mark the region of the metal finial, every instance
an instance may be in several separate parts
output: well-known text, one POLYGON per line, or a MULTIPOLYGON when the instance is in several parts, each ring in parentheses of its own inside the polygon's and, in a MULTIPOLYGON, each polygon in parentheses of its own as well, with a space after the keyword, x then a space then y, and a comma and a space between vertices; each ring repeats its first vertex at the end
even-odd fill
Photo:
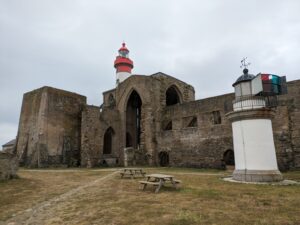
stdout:
POLYGON ((251 63, 250 62, 246 62, 247 58, 248 57, 244 58, 241 60, 241 64, 240 68, 242 68, 247 69, 248 67, 251 63))

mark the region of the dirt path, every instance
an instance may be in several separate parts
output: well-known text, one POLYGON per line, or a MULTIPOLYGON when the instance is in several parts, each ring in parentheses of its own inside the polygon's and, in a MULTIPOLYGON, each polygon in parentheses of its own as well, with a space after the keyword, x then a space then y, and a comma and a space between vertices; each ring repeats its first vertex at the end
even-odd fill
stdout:
POLYGON ((26 172, 53 172, 57 173, 57 172, 61 173, 74 172, 84 172, 88 171, 101 172, 113 172, 119 170, 118 168, 110 168, 112 169, 107 168, 109 169, 102 169, 84 170, 68 169, 63 170, 65 169, 26 169, 21 171, 26 172))
MULTIPOLYGON (((51 214, 51 208, 56 207, 60 204, 67 200, 69 198, 74 196, 75 195, 80 195, 86 193, 86 188, 94 186, 99 186, 103 185, 106 180, 112 179, 114 175, 118 173, 118 171, 115 171, 111 173, 93 181, 86 184, 73 189, 65 193, 55 197, 51 199, 40 203, 34 207, 26 210, 18 214, 14 217, 3 223, 0 222, 1 225, 3 224, 10 225, 39 225, 44 224, 44 220, 41 218, 45 218, 45 213, 46 214, 51 214)), ((47 215, 46 217, 50 218, 51 216, 52 215, 47 215)))

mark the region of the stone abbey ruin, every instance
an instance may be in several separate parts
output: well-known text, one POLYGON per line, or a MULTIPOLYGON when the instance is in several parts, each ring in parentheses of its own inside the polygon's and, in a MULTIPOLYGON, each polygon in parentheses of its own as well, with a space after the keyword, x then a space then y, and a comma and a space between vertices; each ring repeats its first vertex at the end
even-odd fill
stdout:
MULTIPOLYGON (((149 76, 131 74, 132 62, 125 59, 128 51, 124 43, 115 62, 115 66, 117 70, 117 87, 103 93, 103 103, 100 107, 87 105, 85 96, 70 92, 49 87, 44 87, 24 94, 15 149, 20 165, 30 167, 67 166, 78 166, 85 167, 108 166, 138 165, 192 167, 203 168, 222 168, 226 165, 234 165, 234 158, 231 122, 224 116, 232 110, 233 93, 199 100, 195 100, 195 91, 192 86, 173 77, 160 72, 149 76)), ((300 169, 300 80, 295 80, 287 83, 288 94, 278 96, 275 116, 272 120, 273 132, 279 170, 300 169)))

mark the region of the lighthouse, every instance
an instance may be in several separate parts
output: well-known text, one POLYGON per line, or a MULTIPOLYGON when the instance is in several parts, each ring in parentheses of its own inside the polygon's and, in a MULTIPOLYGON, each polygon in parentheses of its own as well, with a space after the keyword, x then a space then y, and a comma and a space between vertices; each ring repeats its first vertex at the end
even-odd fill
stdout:
POLYGON ((235 99, 233 102, 233 111, 227 114, 227 118, 231 121, 232 125, 235 160, 235 170, 233 173, 233 179, 238 181, 255 182, 268 182, 281 181, 283 178, 278 168, 272 128, 272 119, 275 113, 275 109, 277 102, 272 100, 277 100, 276 96, 285 93, 285 77, 280 77, 276 75, 268 74, 259 74, 256 76, 249 74, 244 58, 244 68, 243 73, 236 81, 233 85, 235 89, 235 99))
POLYGON ((114 62, 114 66, 116 69, 116 85, 117 85, 125 80, 131 75, 131 71, 134 66, 133 67, 133 62, 129 57, 129 51, 127 48, 125 43, 123 41, 122 46, 118 51, 119 55, 116 58, 114 62))

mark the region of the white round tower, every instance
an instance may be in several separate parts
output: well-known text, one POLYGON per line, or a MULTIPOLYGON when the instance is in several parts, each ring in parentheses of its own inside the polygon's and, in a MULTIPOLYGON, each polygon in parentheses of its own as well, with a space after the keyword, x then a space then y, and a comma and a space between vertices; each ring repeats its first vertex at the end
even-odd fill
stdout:
POLYGON ((235 161, 235 170, 233 173, 233 180, 252 182, 267 182, 280 181, 282 180, 282 176, 278 169, 274 142, 271 118, 274 116, 275 111, 267 105, 264 96, 252 96, 252 84, 251 82, 255 76, 248 73, 248 69, 246 67, 243 71, 243 75, 239 77, 233 85, 235 89, 235 99, 233 103, 233 111, 227 114, 228 119, 232 122, 233 138, 235 161))
POLYGON ((116 83, 117 85, 125 80, 131 75, 131 71, 133 67, 133 62, 129 57, 129 51, 127 48, 125 43, 122 43, 122 47, 118 50, 119 55, 116 58, 114 62, 114 66, 116 69, 116 83))

